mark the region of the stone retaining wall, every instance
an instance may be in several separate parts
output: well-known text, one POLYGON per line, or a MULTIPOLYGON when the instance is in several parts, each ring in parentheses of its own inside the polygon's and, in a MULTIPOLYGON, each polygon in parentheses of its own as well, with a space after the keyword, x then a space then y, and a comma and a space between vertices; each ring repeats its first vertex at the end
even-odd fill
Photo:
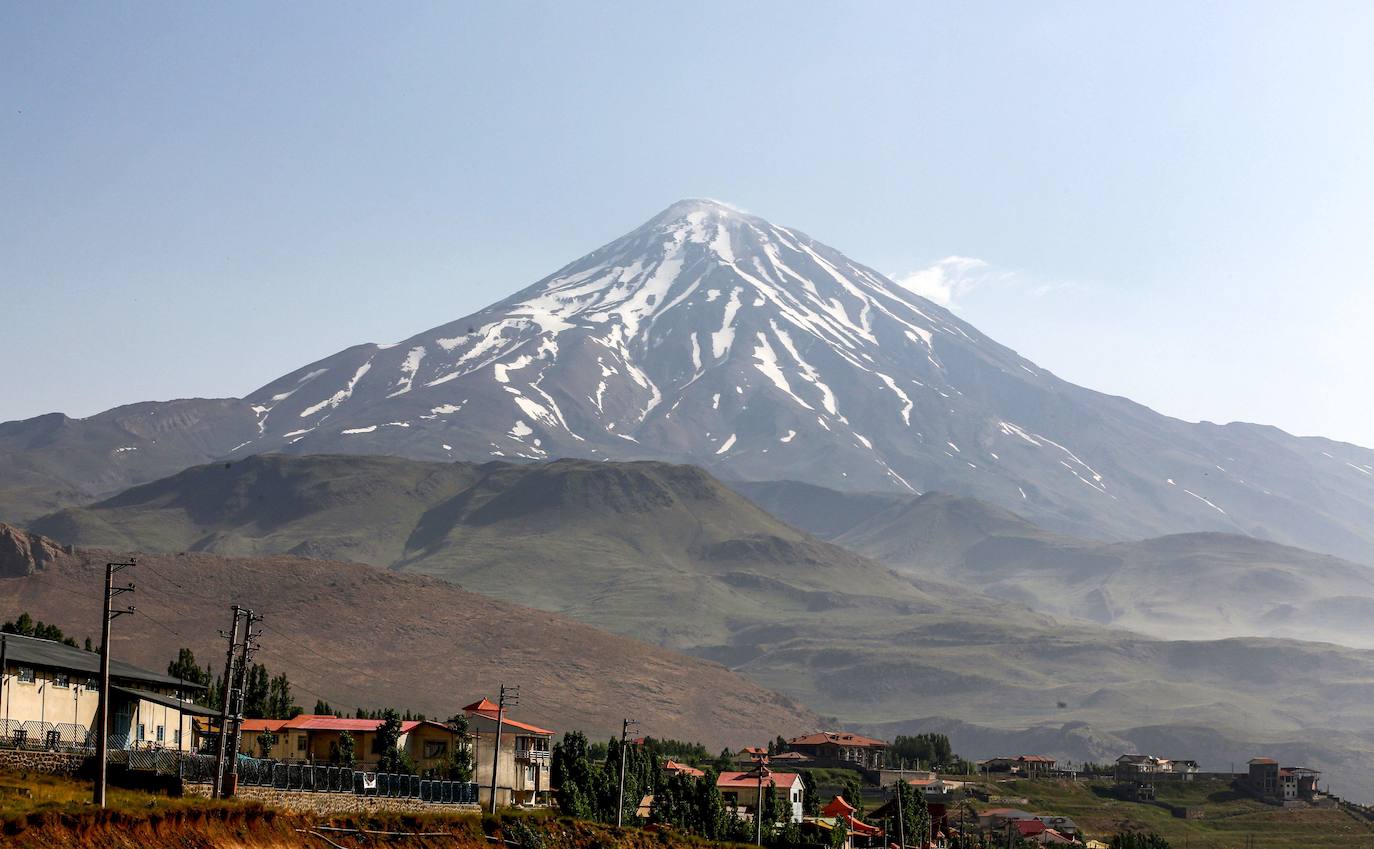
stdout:
MULTIPOLYGON (((455 813, 480 811, 479 806, 471 804, 451 804, 427 802, 411 799, 368 796, 344 793, 291 791, 267 787, 239 785, 235 797, 295 812, 301 812, 332 816, 383 812, 400 813, 442 812, 455 813)), ((211 787, 207 784, 185 784, 184 795, 210 796, 211 787)))
POLYGON ((33 772, 65 776, 75 775, 90 756, 81 753, 15 749, 0 749, 0 770, 11 772, 33 772))

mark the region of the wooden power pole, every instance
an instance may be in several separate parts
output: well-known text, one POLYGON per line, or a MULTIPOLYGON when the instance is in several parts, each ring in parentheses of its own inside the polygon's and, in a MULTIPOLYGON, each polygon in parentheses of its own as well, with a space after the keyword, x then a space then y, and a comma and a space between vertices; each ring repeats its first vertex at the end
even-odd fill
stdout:
POLYGON ((93 804, 103 808, 106 803, 106 784, 108 748, 110 688, 110 632, 113 619, 125 613, 132 613, 136 610, 132 606, 120 611, 112 611, 112 600, 117 595, 135 590, 132 584, 122 587, 114 587, 114 574, 136 564, 131 560, 127 562, 111 562, 106 564, 106 571, 102 612, 100 657, 100 686, 96 722, 96 773, 93 791, 93 804))

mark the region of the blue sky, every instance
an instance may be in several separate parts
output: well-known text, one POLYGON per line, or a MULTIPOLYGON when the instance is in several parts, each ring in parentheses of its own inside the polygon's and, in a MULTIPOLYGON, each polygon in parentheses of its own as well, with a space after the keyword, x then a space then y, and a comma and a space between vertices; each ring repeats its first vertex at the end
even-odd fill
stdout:
POLYGON ((710 196, 802 230, 946 302, 986 332, 1067 378, 1190 419, 1247 420, 1374 445, 1374 237, 1374 4, 846 4, 695 3, 691 4, 8 4, 0 12, 0 374, 0 420, 58 410, 82 416, 126 401, 243 394, 299 365, 360 341, 391 341, 478 309, 628 230, 680 197, 710 196))

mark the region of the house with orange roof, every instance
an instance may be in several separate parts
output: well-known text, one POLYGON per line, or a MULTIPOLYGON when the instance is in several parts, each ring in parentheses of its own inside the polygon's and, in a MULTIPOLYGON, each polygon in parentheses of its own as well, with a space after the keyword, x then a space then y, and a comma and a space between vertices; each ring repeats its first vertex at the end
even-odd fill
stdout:
POLYGON ((803 816, 804 791, 801 775, 794 773, 774 772, 765 768, 761 778, 756 770, 744 771, 727 771, 720 773, 717 779, 717 786, 725 800, 726 806, 742 817, 752 819, 757 811, 760 785, 766 794, 770 788, 775 788, 782 795, 784 804, 790 810, 789 821, 800 824, 803 816))
MULTIPOLYGON (((275 739, 266 756, 279 761, 337 765, 340 761, 340 743, 344 732, 353 737, 355 767, 364 770, 374 770, 382 754, 380 729, 384 721, 379 719, 342 718, 326 714, 301 714, 289 720, 267 719, 244 719, 239 745, 240 754, 263 758, 260 738, 265 733, 271 733, 275 739)), ((446 768, 456 746, 463 745, 455 729, 443 723, 425 720, 402 721, 397 747, 410 759, 419 775, 446 768)))
POLYGON ((499 717, 500 732, 499 751, 497 747, 498 705, 485 697, 464 707, 475 747, 476 779, 479 786, 479 802, 484 806, 490 802, 493 768, 497 777, 497 806, 547 804, 550 793, 549 781, 550 755, 554 731, 516 719, 507 713, 499 717))
POLYGON ((887 742, 847 732, 819 732, 794 738, 787 741, 788 750, 816 759, 856 765, 864 769, 879 770, 884 766, 887 742))
POLYGON ((667 773, 674 773, 681 774, 697 778, 702 778, 706 774, 701 770, 669 759, 662 765, 662 770, 667 773))
POLYGON ((856 817, 857 809, 841 796, 836 795, 821 811, 822 818, 837 822, 843 822, 847 831, 847 847, 882 845, 884 834, 883 829, 865 822, 856 817))

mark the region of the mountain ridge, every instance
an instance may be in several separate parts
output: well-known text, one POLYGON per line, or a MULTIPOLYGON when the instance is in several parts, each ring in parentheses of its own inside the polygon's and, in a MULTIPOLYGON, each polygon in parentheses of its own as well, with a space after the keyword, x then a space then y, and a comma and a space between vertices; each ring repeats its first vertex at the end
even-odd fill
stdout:
POLYGON ((154 403, 53 428, 67 435, 41 447, 24 441, 39 426, 31 422, 0 425, 0 472, 24 492, 0 497, 0 515, 31 517, 201 462, 264 452, 395 454, 420 459, 656 459, 703 466, 725 480, 801 479, 850 491, 953 492, 1014 509, 1051 531, 1114 541, 1190 531, 1231 531, 1374 563, 1374 451, 1257 425, 1180 422, 1123 398, 1073 386, 991 339, 963 320, 805 234, 706 200, 673 204, 638 228, 491 306, 389 345, 359 344, 286 373, 240 400, 179 402, 184 423, 154 403), (171 419, 170 429, 156 434, 140 431, 138 417, 171 419))

